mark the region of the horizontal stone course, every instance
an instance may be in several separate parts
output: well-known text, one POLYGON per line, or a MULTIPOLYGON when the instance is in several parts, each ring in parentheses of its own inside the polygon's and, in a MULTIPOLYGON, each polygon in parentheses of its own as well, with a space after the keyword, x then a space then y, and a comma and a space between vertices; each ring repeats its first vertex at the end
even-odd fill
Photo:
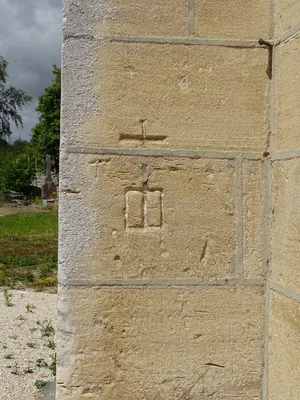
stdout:
POLYGON ((168 158, 164 159, 136 157, 102 156, 66 154, 62 158, 66 171, 71 171, 70 176, 65 174, 62 180, 60 205, 62 214, 60 239, 61 245, 62 278, 99 280, 110 279, 201 278, 205 280, 225 279, 235 276, 236 223, 235 212, 236 193, 235 182, 235 166, 233 161, 223 160, 195 160, 168 158), (76 216, 73 224, 71 215, 76 216))
POLYGON ((166 1, 156 0, 92 0, 85 1, 81 0, 64 0, 64 14, 66 18, 64 22, 64 32, 67 37, 71 35, 88 36, 99 38, 108 35, 160 36, 173 37, 188 37, 188 28, 189 0, 170 0, 166 1))
MULTIPOLYGON (((93 78, 93 91, 97 97, 100 113, 94 114, 88 113, 84 123, 76 131, 75 140, 85 146, 134 147, 215 150, 264 151, 266 144, 268 128, 267 120, 268 106, 267 107, 269 81, 266 72, 268 61, 267 49, 241 49, 212 46, 199 46, 175 44, 159 44, 108 42, 104 41, 101 46, 98 66, 93 78)), ((75 133, 71 129, 70 138, 75 133)))
POLYGON ((142 36, 188 37, 188 12, 189 0, 167 0, 169 1, 153 0, 150 1, 146 0, 109 0, 108 4, 114 11, 114 19, 102 19, 96 24, 95 33, 97 38, 101 38, 107 35, 142 36))
MULTIPOLYGON (((123 288, 79 289, 71 289, 67 292, 69 308, 67 320, 67 329, 73 332, 69 338, 73 346, 73 355, 59 364, 59 391, 61 399, 80 400, 85 395, 92 399, 113 400, 117 398, 124 400, 156 399, 165 400, 181 399, 186 392, 191 399, 209 398, 213 400, 230 400, 234 397, 242 399, 261 399, 261 382, 262 360, 263 308, 264 298, 262 289, 242 287, 243 288, 223 288, 187 290, 171 288, 153 289, 123 288)), ((59 326, 63 332, 65 326, 59 326)))

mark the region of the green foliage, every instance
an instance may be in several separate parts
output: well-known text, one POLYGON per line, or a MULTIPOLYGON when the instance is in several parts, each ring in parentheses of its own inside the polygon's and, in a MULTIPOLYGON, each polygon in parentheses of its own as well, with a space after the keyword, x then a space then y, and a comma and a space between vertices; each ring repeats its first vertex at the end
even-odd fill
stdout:
POLYGON ((14 143, 8 145, 7 157, 0 159, 0 188, 3 190, 12 190, 22 192, 26 187, 31 185, 36 175, 36 159, 32 145, 26 141, 18 140, 14 143))
POLYGON ((15 143, 9 144, 8 145, 8 151, 9 155, 18 155, 26 153, 27 154, 34 154, 34 150, 30 142, 23 140, 19 139, 14 142, 15 143))
POLYGON ((58 174, 59 168, 59 154, 60 132, 60 115, 61 93, 61 71, 58 67, 54 66, 53 74, 54 74, 53 84, 46 89, 44 94, 39 99, 39 103, 37 109, 36 109, 39 115, 39 122, 32 130, 32 141, 33 145, 36 150, 39 159, 44 159, 47 153, 51 156, 54 162, 52 169, 58 174))
POLYGON ((9 157, 0 162, 0 185, 3 190, 11 190, 19 192, 23 192, 24 188, 31 185, 36 173, 34 162, 27 154, 20 154, 20 155, 9 157))
POLYGON ((11 127, 11 121, 18 127, 23 127, 23 122, 19 112, 27 103, 31 102, 32 97, 21 90, 7 85, 7 80, 8 76, 7 71, 8 62, 4 58, 0 56, 0 138, 4 139, 8 137, 12 134, 11 127))

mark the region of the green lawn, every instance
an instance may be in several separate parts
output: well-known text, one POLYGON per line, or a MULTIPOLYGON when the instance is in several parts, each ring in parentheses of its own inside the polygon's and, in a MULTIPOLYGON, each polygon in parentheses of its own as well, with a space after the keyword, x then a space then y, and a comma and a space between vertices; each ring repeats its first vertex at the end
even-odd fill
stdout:
POLYGON ((53 211, 52 212, 37 214, 19 214, 0 217, 0 286, 7 286, 15 288, 22 288, 29 287, 42 290, 46 287, 56 287, 57 283, 57 245, 58 219, 57 212, 53 211))

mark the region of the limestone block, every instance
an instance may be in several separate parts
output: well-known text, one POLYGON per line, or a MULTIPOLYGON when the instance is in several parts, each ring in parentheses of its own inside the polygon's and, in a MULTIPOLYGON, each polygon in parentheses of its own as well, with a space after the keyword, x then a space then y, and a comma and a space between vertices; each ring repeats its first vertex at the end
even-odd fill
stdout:
POLYGON ((96 37, 102 37, 106 35, 149 36, 178 37, 188 37, 188 0, 167 0, 169 1, 153 0, 150 2, 147 0, 111 0, 107 3, 115 10, 115 17, 113 20, 103 19, 96 25, 96 37))
POLYGON ((276 90, 275 99, 275 150, 294 150, 300 148, 300 129, 299 131, 300 117, 299 111, 300 105, 300 73, 299 69, 300 61, 300 33, 280 44, 277 50, 276 57, 276 65, 275 86, 276 90))
POLYGON ((82 155, 68 154, 62 156, 63 171, 60 200, 61 216, 60 261, 63 265, 62 273, 75 279, 98 279, 200 278, 207 280, 224 279, 235 275, 236 226, 235 213, 235 171, 233 162, 225 160, 198 160, 150 157, 146 159, 141 157, 82 155))
POLYGON ((277 293, 271 292, 269 337, 270 339, 269 346, 269 398, 273 400, 298 400, 300 397, 300 366, 299 362, 300 358, 300 304, 293 300, 285 297, 277 293))
POLYGON ((297 0, 275 0, 275 36, 279 39, 282 35, 284 33, 295 26, 300 24, 300 2, 297 0))
POLYGON ((92 35, 97 38, 109 35, 142 36, 188 37, 188 0, 170 0, 166 1, 156 0, 149 1, 145 0, 65 0, 64 11, 64 29, 65 35, 92 35))
POLYGON ((269 38, 270 14, 270 2, 263 0, 254 0, 250 1, 240 0, 231 0, 227 1, 221 0, 195 0, 195 35, 205 38, 238 39, 241 40, 245 39, 258 40, 260 37, 265 38, 269 38))
MULTIPOLYGON (((86 115, 79 127, 69 126, 65 134, 70 141, 88 146, 172 148, 177 149, 190 149, 263 151, 266 145, 268 126, 268 93, 269 81, 266 73, 268 54, 266 49, 229 48, 214 46, 199 46, 175 44, 121 43, 104 41, 101 45, 98 64, 93 79, 89 81, 89 85, 93 84, 93 92, 100 112, 92 112, 90 108, 86 108, 86 115)), ((75 71, 84 66, 84 60, 69 57, 67 61, 70 70, 73 62, 75 71)), ((65 95, 74 95, 81 89, 74 80, 74 85, 65 88, 65 95)), ((69 46, 68 51, 73 52, 69 46)))
MULTIPOLYGON (((72 353, 58 359, 58 397, 63 400, 81 400, 86 397, 90 399, 115 400, 153 400, 196 399, 225 400, 237 399, 244 400, 261 399, 261 387, 264 295, 262 289, 251 287, 228 288, 224 286, 198 289, 170 288, 74 288, 67 291, 69 311, 59 326, 61 339, 67 334, 69 344, 72 343, 72 353)), ((63 349, 59 349, 59 354, 64 354, 63 349)))
POLYGON ((249 278, 261 278, 265 276, 264 255, 264 197, 265 193, 264 182, 264 163, 261 161, 245 161, 243 168, 243 259, 244 277, 249 278))
POLYGON ((272 274, 271 279, 279 284, 296 292, 300 292, 300 283, 299 266, 300 260, 299 247, 300 225, 300 210, 299 206, 300 190, 300 159, 294 159, 275 162, 273 168, 273 180, 272 211, 273 215, 272 230, 272 274))

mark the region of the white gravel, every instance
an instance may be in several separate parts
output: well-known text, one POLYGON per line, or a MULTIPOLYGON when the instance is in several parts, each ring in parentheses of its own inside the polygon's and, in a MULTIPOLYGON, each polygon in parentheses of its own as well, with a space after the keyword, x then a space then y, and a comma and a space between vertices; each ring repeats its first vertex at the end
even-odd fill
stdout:
POLYGON ((43 337, 41 329, 37 322, 39 321, 45 325, 50 322, 55 329, 56 319, 56 302, 57 296, 54 294, 40 293, 27 291, 17 291, 9 290, 8 293, 12 295, 11 301, 14 306, 8 307, 5 303, 4 292, 1 288, 0 295, 0 400, 35 400, 40 398, 39 391, 34 387, 35 380, 50 381, 54 379, 52 373, 47 367, 37 367, 37 360, 44 359, 49 365, 53 362, 51 356, 56 351, 49 348, 53 343, 54 336, 47 337, 43 337), (33 306, 32 312, 27 312, 26 307, 28 304, 33 306))

